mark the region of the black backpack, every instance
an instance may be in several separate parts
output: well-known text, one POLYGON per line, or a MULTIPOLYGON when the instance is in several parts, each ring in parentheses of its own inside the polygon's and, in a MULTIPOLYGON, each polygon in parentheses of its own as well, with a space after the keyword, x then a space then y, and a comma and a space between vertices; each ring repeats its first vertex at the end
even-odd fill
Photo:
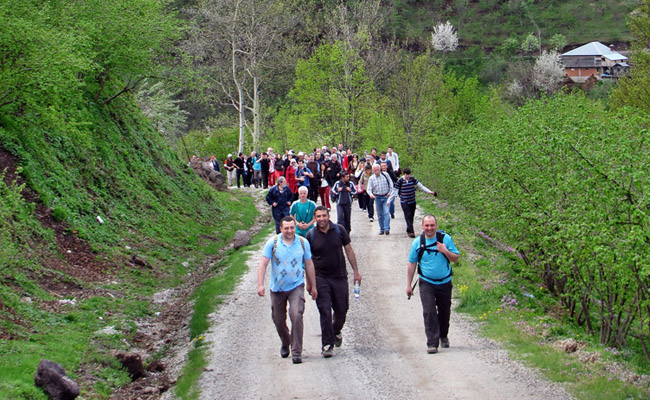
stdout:
MULTIPOLYGON (((439 229, 436 233, 436 242, 426 246, 426 240, 424 232, 420 235, 420 246, 418 252, 417 271, 419 275, 424 276, 421 271, 420 262, 423 255, 425 251, 428 252, 438 253, 438 251, 433 249, 434 246, 436 246, 437 242, 443 243, 445 232, 439 229)), ((453 271, 450 265, 448 258, 443 254, 447 260, 447 266, 449 271, 448 275, 441 279, 434 279, 426 277, 429 280, 435 282, 441 282, 445 280, 453 275, 453 271)))

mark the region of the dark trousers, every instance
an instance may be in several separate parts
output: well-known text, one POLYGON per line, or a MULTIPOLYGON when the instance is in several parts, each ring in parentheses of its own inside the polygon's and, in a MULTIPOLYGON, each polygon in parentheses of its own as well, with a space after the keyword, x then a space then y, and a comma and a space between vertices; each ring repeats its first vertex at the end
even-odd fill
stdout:
POLYGON ((401 202, 401 207, 403 211, 407 227, 406 229, 407 233, 413 233, 414 231, 413 222, 416 208, 416 204, 415 202, 411 204, 403 202, 401 202))
POLYGON ((319 195, 319 189, 317 184, 313 182, 310 182, 310 184, 308 192, 308 199, 313 201, 316 203, 318 199, 319 195))
POLYGON ((245 184, 245 178, 242 177, 244 177, 244 171, 240 169, 237 169, 236 172, 237 183, 237 187, 240 188, 240 178, 243 178, 245 184))
POLYGON ((335 335, 340 333, 344 325, 349 305, 349 293, 347 277, 338 278, 324 277, 316 275, 316 284, 318 292, 318 296, 316 300, 317 307, 319 311, 322 337, 322 346, 333 345, 335 341, 335 335))
POLYGON ((351 232, 351 204, 346 204, 344 205, 337 203, 337 224, 341 225, 347 230, 348 234, 351 232))
POLYGON ((451 281, 447 283, 439 285, 434 285, 419 278, 420 294, 421 302, 422 302, 425 332, 427 339, 427 347, 438 347, 440 338, 448 338, 450 314, 451 309, 452 285, 451 281))
POLYGON ((367 210, 369 219, 370 218, 374 218, 374 202, 367 193, 368 192, 364 192, 361 196, 364 200, 364 206, 367 210))
POLYGON ((262 178, 262 182, 261 182, 264 189, 266 189, 268 188, 269 178, 269 172, 267 171, 262 170, 261 173, 262 178))

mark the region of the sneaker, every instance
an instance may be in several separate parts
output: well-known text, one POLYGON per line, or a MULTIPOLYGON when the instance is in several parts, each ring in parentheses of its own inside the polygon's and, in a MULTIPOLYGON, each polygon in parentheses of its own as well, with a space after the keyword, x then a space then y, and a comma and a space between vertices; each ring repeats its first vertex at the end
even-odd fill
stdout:
POLYGON ((281 345, 280 354, 282 358, 286 358, 289 356, 290 352, 289 347, 287 346, 282 346, 281 345))
POLYGON ((322 354, 324 358, 329 358, 333 356, 333 350, 334 346, 332 345, 327 345, 322 348, 322 354))
POLYGON ((374 222, 374 218, 370 217, 369 220, 370 222, 374 222))
POLYGON ((302 358, 299 356, 293 356, 292 359, 292 363, 295 364, 301 364, 302 362, 302 358))
POLYGON ((387 229, 385 232, 386 235, 389 235, 390 233, 389 229, 388 231, 387 229))
POLYGON ((415 234, 412 232, 408 232, 407 235, 411 238, 415 238, 415 234))
POLYGON ((382 230, 380 230, 379 233, 379 235, 384 235, 385 232, 382 230))
POLYGON ((438 348, 436 347, 431 346, 427 348, 427 353, 430 354, 434 354, 438 352, 438 348))
POLYGON ((335 343, 334 343, 336 347, 341 347, 342 343, 342 334, 340 333, 335 335, 335 343))
POLYGON ((394 219, 395 217, 395 215, 391 215, 391 219, 394 219))
POLYGON ((441 343, 441 347, 444 348, 449 348, 449 342, 448 338, 442 338, 440 339, 441 343))

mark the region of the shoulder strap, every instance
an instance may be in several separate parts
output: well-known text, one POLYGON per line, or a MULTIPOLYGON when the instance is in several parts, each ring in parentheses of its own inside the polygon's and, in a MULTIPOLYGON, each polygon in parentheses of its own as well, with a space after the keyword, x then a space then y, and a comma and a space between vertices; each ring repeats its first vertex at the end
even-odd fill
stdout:
POLYGON ((275 237, 274 243, 272 249, 272 257, 276 264, 280 264, 280 263, 279 259, 275 255, 279 238, 280 238, 280 234, 276 234, 276 239, 275 237))
POLYGON ((341 241, 342 245, 343 243, 343 236, 341 232, 340 228, 338 224, 334 224, 335 228, 336 231, 338 236, 341 241))
MULTIPOLYGON (((277 234, 273 245, 272 252, 272 256, 276 263, 276 264, 280 264, 280 262, 278 258, 277 258, 275 254, 278 242, 280 239, 281 234, 277 234)), ((305 250, 305 246, 303 241, 303 237, 299 236, 297 237, 299 238, 303 251, 303 258, 304 256, 305 250)))
POLYGON ((384 171, 381 171, 381 175, 387 180, 387 182, 389 189, 389 193, 392 186, 392 181, 389 176, 387 178, 387 172, 385 175, 384 171))
MULTIPOLYGON (((437 253, 439 251, 430 249, 436 246, 437 241, 443 243, 445 232, 441 230, 436 232, 436 242, 433 243, 427 246, 424 231, 420 236, 420 246, 418 252, 417 271, 419 275, 424 276, 421 271, 420 262, 423 255, 425 251, 437 253)), ((443 281, 453 275, 453 271, 450 265, 449 259, 443 254, 443 255, 447 261, 447 266, 449 270, 449 274, 445 277, 441 279, 432 279, 427 277, 427 279, 434 281, 443 281)))
POLYGON ((304 241, 303 237, 299 236, 298 237, 299 239, 302 247, 303 253, 303 259, 304 261, 305 252, 305 248, 304 241))

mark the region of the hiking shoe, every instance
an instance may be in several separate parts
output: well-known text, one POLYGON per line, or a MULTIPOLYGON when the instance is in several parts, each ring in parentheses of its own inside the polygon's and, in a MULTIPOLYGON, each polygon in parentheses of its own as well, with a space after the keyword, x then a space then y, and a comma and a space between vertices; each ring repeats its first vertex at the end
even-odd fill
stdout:
POLYGON ((332 345, 327 345, 322 348, 322 354, 324 358, 329 358, 333 356, 333 350, 334 346, 332 345))
POLYGON ((443 348, 449 348, 449 342, 448 338, 441 338, 440 340, 442 349, 443 348))
POLYGON ((427 353, 430 354, 434 354, 438 352, 438 348, 436 347, 431 346, 427 348, 427 353))
POLYGON ((282 358, 286 358, 289 356, 290 352, 289 347, 287 346, 282 346, 281 345, 280 354, 282 358))
POLYGON ((380 230, 379 233, 379 235, 383 235, 386 233, 382 230, 380 230))
POLYGON ((389 229, 388 231, 387 229, 385 232, 386 235, 389 235, 390 233, 389 229))
POLYGON ((302 358, 299 356, 293 356, 292 359, 292 363, 295 364, 301 364, 302 362, 302 358))
POLYGON ((336 347, 341 347, 343 339, 342 338, 342 334, 340 333, 335 335, 335 343, 334 343, 336 347))

